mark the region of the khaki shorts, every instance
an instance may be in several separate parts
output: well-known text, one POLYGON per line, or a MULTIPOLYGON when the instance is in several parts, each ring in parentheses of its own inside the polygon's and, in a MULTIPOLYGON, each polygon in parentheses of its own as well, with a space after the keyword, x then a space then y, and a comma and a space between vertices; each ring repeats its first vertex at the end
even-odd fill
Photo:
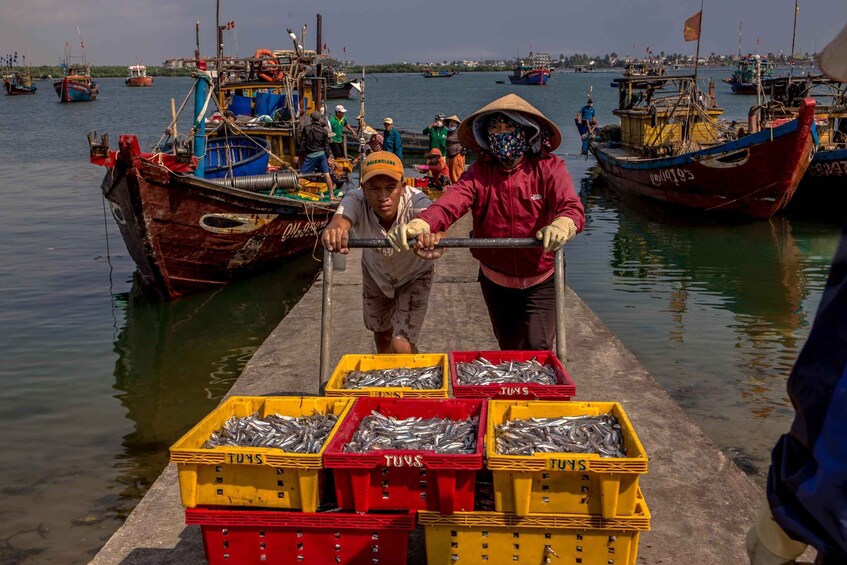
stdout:
POLYGON ((392 337, 411 343, 416 343, 426 314, 434 272, 430 270, 396 289, 393 298, 386 297, 367 270, 363 268, 363 310, 365 327, 372 332, 381 332, 392 331, 392 337))

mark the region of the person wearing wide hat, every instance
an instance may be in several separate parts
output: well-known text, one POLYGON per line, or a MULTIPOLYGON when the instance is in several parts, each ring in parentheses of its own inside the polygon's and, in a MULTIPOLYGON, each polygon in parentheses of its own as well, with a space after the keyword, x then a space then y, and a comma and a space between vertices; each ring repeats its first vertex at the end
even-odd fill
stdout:
POLYGON ((458 138, 458 128, 461 122, 457 115, 452 115, 444 119, 444 123, 448 133, 446 140, 446 151, 445 155, 449 178, 452 183, 456 182, 464 171, 465 165, 465 149, 458 138))
POLYGON ((470 209, 473 217, 473 236, 479 238, 536 238, 542 240, 543 247, 517 250, 501 249, 474 249, 471 254, 480 261, 479 281, 499 345, 505 350, 551 350, 555 339, 555 321, 554 252, 581 231, 585 221, 584 210, 563 160, 551 153, 561 142, 561 134, 553 122, 519 96, 511 94, 494 101, 462 121, 457 131, 461 144, 480 155, 478 160, 426 210, 409 223, 395 226, 387 235, 394 249, 409 249, 409 238, 417 237, 416 248, 433 249, 432 233, 444 231, 470 209))
POLYGON ((418 172, 423 172, 427 173, 428 182, 426 187, 430 190, 434 190, 441 191, 451 184, 448 167, 440 150, 435 147, 425 154, 426 164, 416 164, 412 167, 418 172))

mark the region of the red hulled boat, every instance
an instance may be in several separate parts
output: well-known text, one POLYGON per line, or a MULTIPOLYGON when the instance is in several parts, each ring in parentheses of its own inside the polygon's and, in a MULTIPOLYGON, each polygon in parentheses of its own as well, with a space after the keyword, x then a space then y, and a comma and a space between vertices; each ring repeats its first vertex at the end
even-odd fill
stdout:
MULTIPOLYGON (((599 141, 591 141, 590 148, 602 170, 612 185, 623 192, 632 193, 706 212, 735 214, 757 219, 767 219, 783 209, 791 199, 811 160, 815 145, 812 133, 815 103, 812 99, 803 100, 796 118, 779 126, 750 133, 718 122, 717 118, 722 112, 711 98, 694 88, 693 77, 660 78, 675 85, 671 95, 635 92, 627 79, 616 79, 620 86, 620 108, 614 112, 621 118, 621 127, 605 128, 599 141)), ((651 79, 639 78, 639 82, 650 84, 651 79)))
MULTIPOLYGON (((238 180, 200 178, 194 174, 197 159, 189 156, 188 163, 171 154, 141 152, 135 135, 122 135, 117 152, 109 150, 107 139, 102 143, 91 143, 91 162, 108 168, 101 187, 143 282, 167 298, 172 298, 200 290, 218 287, 247 272, 259 269, 312 249, 318 236, 334 212, 335 204, 299 201, 294 198, 260 193, 244 188, 232 187, 238 180)), ((284 172, 272 181, 272 186, 286 185, 297 186, 298 178, 294 172, 284 172)))

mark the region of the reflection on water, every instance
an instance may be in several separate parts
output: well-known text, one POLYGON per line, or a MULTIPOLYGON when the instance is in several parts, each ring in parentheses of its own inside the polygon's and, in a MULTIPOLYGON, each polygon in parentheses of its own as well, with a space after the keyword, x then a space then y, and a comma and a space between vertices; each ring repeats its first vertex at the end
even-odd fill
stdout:
POLYGON ((113 511, 125 518, 167 463, 169 446, 217 405, 239 375, 255 351, 312 283, 320 266, 310 256, 286 264, 275 272, 252 278, 215 291, 168 302, 155 301, 143 296, 134 285, 132 292, 115 297, 125 310, 126 322, 115 342, 114 350, 118 355, 114 370, 116 394, 133 424, 132 431, 123 437, 123 452, 115 457, 116 480, 120 485, 120 494, 113 511))
POLYGON ((601 265, 595 253, 590 261, 582 256, 586 249, 569 250, 569 267, 578 260, 583 272, 569 269, 569 282, 704 430, 747 471, 763 480, 770 448, 778 435, 788 429, 793 413, 785 391, 786 379, 808 333, 822 291, 839 232, 830 227, 799 223, 780 217, 764 222, 737 222, 703 217, 636 197, 623 199, 592 172, 581 183, 589 223, 585 233, 593 251, 601 248, 599 239, 608 238, 608 263, 601 265), (604 270, 608 281, 601 284, 604 270))

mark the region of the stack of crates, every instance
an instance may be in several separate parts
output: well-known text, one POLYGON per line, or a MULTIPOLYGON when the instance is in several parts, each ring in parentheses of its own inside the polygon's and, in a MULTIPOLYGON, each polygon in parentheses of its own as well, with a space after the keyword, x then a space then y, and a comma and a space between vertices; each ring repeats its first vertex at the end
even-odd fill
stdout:
POLYGON ((397 510, 430 510, 447 514, 474 508, 476 473, 482 469, 484 437, 487 405, 482 399, 448 399, 449 364, 447 354, 415 354, 411 355, 344 355, 326 385, 326 396, 347 395, 359 397, 349 416, 327 449, 324 465, 333 470, 337 500, 340 507, 353 509, 358 512, 397 510), (475 416, 479 421, 476 440, 476 452, 472 454, 440 454, 429 451, 405 450, 386 450, 367 453, 345 453, 343 448, 350 440, 364 418, 374 412, 399 419, 414 418, 445 418, 462 421, 475 416), (380 387, 345 389, 342 385, 347 374, 354 370, 363 371, 402 368, 419 368, 438 366, 442 371, 442 385, 436 389, 419 390, 400 387, 380 387))
POLYGON ((188 524, 200 524, 207 558, 212 564, 272 562, 359 565, 400 565, 406 563, 409 533, 418 523, 424 530, 428 565, 463 563, 571 563, 585 565, 636 565, 640 531, 650 530, 650 514, 638 486, 638 476, 647 472, 647 456, 621 404, 610 402, 571 402, 576 387, 561 362, 549 351, 456 351, 449 354, 409 355, 344 355, 326 385, 326 397, 234 397, 227 400, 171 448, 171 460, 178 464, 180 486, 188 524), (613 414, 620 424, 627 458, 602 458, 597 454, 538 453, 527 457, 496 454, 495 428, 512 419, 613 414), (381 450, 359 454, 343 451, 364 419, 374 412, 399 419, 440 417, 460 421, 477 416, 479 423, 474 454, 460 454, 410 450, 381 450), (258 411, 262 415, 277 413, 294 416, 330 412, 340 417, 318 455, 289 454, 277 449, 240 447, 200 448, 230 416, 248 416, 258 411), (456 381, 456 364, 479 358, 497 363, 535 359, 554 368, 557 384, 463 385, 456 381), (437 366, 443 369, 442 387, 424 390, 381 387, 345 389, 342 382, 350 371, 437 366), (320 504, 334 497, 333 512, 319 512, 320 504), (490 496, 480 495, 480 486, 490 486, 490 496))
POLYGON ((586 565, 635 565, 640 531, 649 530, 650 515, 638 486, 638 476, 647 472, 647 456, 626 415, 619 403, 509 400, 491 400, 489 404, 486 437, 486 469, 492 474, 495 512, 461 513, 446 517, 419 512, 418 520, 425 528, 429 564, 452 562, 478 563, 482 562, 575 563, 586 565), (509 420, 611 414, 618 419, 627 452, 626 458, 602 458, 598 454, 536 453, 532 455, 503 455, 496 452, 495 429, 509 420))
POLYGON ((263 562, 362 565, 366 564, 401 565, 405 563, 409 532, 415 528, 414 512, 364 516, 353 513, 319 512, 319 506, 328 493, 324 492, 328 479, 323 460, 325 450, 346 419, 354 403, 352 398, 290 397, 230 397, 171 447, 171 461, 177 464, 182 501, 186 509, 186 524, 200 525, 206 559, 213 565, 259 563, 263 562), (263 417, 273 414, 298 417, 317 413, 335 414, 339 418, 318 454, 289 453, 277 448, 221 446, 206 450, 201 446, 232 417, 246 417, 256 413, 263 417))

